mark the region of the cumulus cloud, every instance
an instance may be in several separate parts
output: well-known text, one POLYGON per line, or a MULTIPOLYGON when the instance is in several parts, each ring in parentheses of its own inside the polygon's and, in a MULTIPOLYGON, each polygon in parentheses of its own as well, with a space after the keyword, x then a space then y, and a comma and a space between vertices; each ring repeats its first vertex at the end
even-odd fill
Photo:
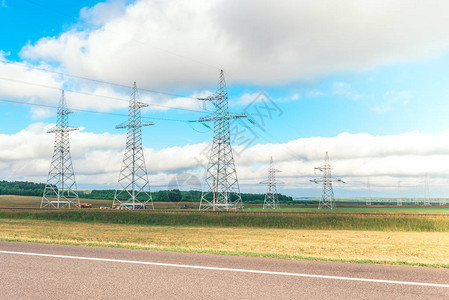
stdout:
MULTIPOLYGON (((47 106, 58 106, 61 96, 61 91, 65 89, 65 97, 68 107, 75 110, 91 110, 101 112, 108 112, 127 108, 132 92, 132 81, 125 86, 115 86, 92 81, 81 80, 60 74, 61 69, 55 69, 44 64, 35 66, 25 62, 21 63, 7 60, 4 53, 0 52, 0 98, 10 101, 23 102, 44 106, 32 106, 30 110, 32 120, 38 120, 46 118, 55 112, 47 106)), ((174 107, 182 109, 199 110, 203 109, 195 98, 205 97, 214 93, 208 90, 198 91, 184 97, 161 93, 156 93, 140 90, 138 96, 139 101, 148 104, 153 111, 165 111, 174 107)))
POLYGON ((84 7, 80 12, 80 16, 86 25, 90 25, 95 28, 101 26, 110 21, 118 17, 126 10, 126 6, 124 0, 109 0, 104 2, 99 3, 92 7, 84 7))
POLYGON ((238 98, 237 101, 233 102, 231 102, 232 105, 241 106, 246 106, 256 101, 260 94, 260 92, 257 92, 253 93, 245 93, 238 98))
MULTIPOLYGON (((8 61, 2 53, 0 53, 0 98, 13 99, 28 100, 33 103, 38 102, 42 104, 53 104, 57 102, 59 98, 60 92, 64 82, 58 75, 35 69, 29 69, 27 63, 21 63, 8 61), (24 84, 24 82, 30 83, 32 84, 24 84), (54 88, 45 88, 48 86, 54 88)), ((41 67, 45 69, 49 66, 42 65, 41 67)))
POLYGON ((232 80, 243 83, 277 84, 323 76, 333 72, 365 70, 379 65, 427 58, 442 54, 449 49, 448 2, 435 0, 423 2, 418 0, 380 1, 329 0, 309 1, 288 0, 275 2, 268 0, 245 0, 215 1, 197 0, 180 2, 173 0, 164 1, 140 0, 123 7, 120 1, 110 1, 82 11, 80 24, 56 37, 47 37, 23 48, 21 54, 24 59, 37 61, 44 60, 56 62, 69 72, 121 83, 136 80, 147 87, 197 87, 215 81, 217 71, 214 67, 224 68, 232 76, 232 80))
MULTIPOLYGON (((235 153, 234 157, 242 190, 264 192, 264 187, 257 184, 267 176, 267 165, 272 155, 278 168, 283 172, 278 174, 286 184, 281 188, 297 196, 301 196, 301 189, 310 189, 315 187, 308 181, 315 177, 314 168, 323 164, 325 152, 329 151, 333 174, 348 181, 345 189, 364 189, 367 177, 370 177, 372 186, 390 193, 394 192, 398 179, 405 188, 412 188, 423 183, 423 177, 427 172, 432 179, 432 184, 440 186, 444 191, 449 171, 449 130, 436 134, 426 134, 415 131, 398 135, 380 136, 344 133, 334 137, 326 138, 318 137, 302 138, 281 144, 258 144, 244 150, 239 146, 234 147, 235 153)), ((54 135, 45 133, 53 124, 34 123, 25 129, 10 135, 0 134, 0 173, 5 180, 32 180, 45 182, 53 149, 54 135)), ((82 131, 71 133, 71 146, 73 163, 78 183, 89 188, 102 187, 115 188, 121 164, 125 143, 125 134, 99 134, 82 131)), ((194 174, 201 178, 208 159, 208 142, 178 147, 169 147, 158 150, 144 147, 146 161, 152 186, 166 189, 172 177, 185 172, 194 174)))

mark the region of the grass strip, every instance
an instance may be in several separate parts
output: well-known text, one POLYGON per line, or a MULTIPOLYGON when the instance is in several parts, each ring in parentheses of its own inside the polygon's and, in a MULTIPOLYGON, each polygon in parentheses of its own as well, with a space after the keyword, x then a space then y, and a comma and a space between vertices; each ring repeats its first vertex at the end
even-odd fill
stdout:
POLYGON ((0 210, 0 219, 19 219, 64 221, 94 223, 127 224, 161 226, 191 226, 214 227, 239 227, 262 228, 297 229, 338 230, 396 231, 435 232, 449 232, 449 218, 441 217, 422 217, 401 215, 383 216, 332 215, 297 215, 242 213, 241 214, 229 213, 181 212, 133 211, 87 210, 69 210, 65 211, 49 210, 38 210, 34 211, 22 210, 0 210))
POLYGON ((268 253, 241 251, 220 250, 200 249, 193 249, 177 247, 176 248, 170 247, 154 247, 136 246, 110 243, 109 244, 90 242, 57 241, 50 242, 29 238, 0 238, 1 241, 34 243, 45 244, 70 245, 76 246, 97 247, 111 248, 130 249, 140 250, 161 251, 171 252, 192 253, 209 254, 222 255, 271 258, 300 260, 323 261, 356 263, 387 265, 414 266, 421 267, 444 268, 449 269, 449 264, 445 263, 422 263, 403 261, 388 261, 378 260, 356 259, 337 259, 296 255, 268 253))

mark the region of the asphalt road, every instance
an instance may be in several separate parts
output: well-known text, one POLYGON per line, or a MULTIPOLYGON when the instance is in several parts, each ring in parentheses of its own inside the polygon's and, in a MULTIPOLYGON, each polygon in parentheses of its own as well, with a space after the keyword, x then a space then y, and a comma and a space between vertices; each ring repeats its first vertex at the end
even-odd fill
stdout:
POLYGON ((449 270, 432 268, 307 261, 240 257, 213 255, 104 248, 7 242, 0 242, 0 299, 304 299, 449 299, 449 270))

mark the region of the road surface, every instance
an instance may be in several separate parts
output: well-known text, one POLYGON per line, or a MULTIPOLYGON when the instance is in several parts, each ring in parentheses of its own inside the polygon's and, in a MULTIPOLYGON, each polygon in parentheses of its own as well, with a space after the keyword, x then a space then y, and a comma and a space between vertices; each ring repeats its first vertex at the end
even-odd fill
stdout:
POLYGON ((432 268, 310 261, 291 260, 167 252, 89 247, 8 242, 0 242, 0 299, 256 299, 413 299, 449 299, 449 270, 432 268))

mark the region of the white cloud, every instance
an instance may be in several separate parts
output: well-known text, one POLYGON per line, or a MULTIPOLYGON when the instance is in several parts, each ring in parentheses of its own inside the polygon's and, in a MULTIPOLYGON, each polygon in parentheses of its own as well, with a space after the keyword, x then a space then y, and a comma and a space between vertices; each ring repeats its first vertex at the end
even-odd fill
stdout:
POLYGON ((31 117, 32 120, 37 120, 44 119, 53 115, 55 115, 55 110, 50 108, 32 106, 30 110, 32 116, 31 117))
POLYGON ((80 12, 80 16, 85 23, 89 24, 94 27, 102 26, 104 24, 117 18, 126 10, 126 6, 124 0, 109 0, 104 2, 99 3, 92 7, 84 7, 80 12))
MULTIPOLYGON (((17 63, 6 60, 4 54, 0 52, 0 98, 13 99, 28 100, 33 103, 38 102, 42 104, 56 104, 60 97, 60 92, 56 89, 62 88, 63 80, 57 75, 35 69, 29 69, 26 63, 17 63), (54 87, 55 89, 44 88, 44 86, 54 87), (25 84, 21 82, 27 82, 33 84, 25 84)), ((48 67, 43 64, 41 67, 45 69, 48 67)))
POLYGON ((245 83, 276 84, 316 77, 339 71, 359 71, 390 63, 435 57, 449 50, 449 2, 438 0, 425 1, 413 0, 384 1, 354 0, 333 1, 329 0, 307 1, 288 0, 275 3, 269 0, 245 0, 215 1, 197 0, 180 2, 173 0, 162 1, 140 0, 123 8, 118 1, 101 3, 92 8, 82 10, 82 23, 57 37, 47 37, 22 49, 22 58, 32 60, 45 60, 60 63, 68 72, 121 83, 137 80, 144 87, 199 87, 216 81, 217 70, 204 65, 210 65, 224 68, 234 81, 245 83))
POLYGON ((333 95, 340 96, 353 100, 358 100, 363 97, 353 89, 351 85, 345 82, 334 82, 332 86, 332 91, 333 95))
POLYGON ((260 92, 256 92, 254 93, 245 93, 238 98, 237 101, 233 102, 231 100, 230 104, 234 106, 246 106, 256 101, 258 96, 259 98, 260 92))
POLYGON ((297 101, 301 98, 299 94, 297 93, 292 94, 283 98, 271 98, 267 93, 263 92, 257 92, 253 93, 245 93, 241 95, 236 99, 230 99, 230 105, 233 106, 247 106, 255 103, 259 103, 267 101, 273 101, 273 103, 289 102, 293 101, 297 101))
POLYGON ((413 98, 413 94, 411 92, 407 91, 400 91, 390 90, 392 91, 387 91, 383 96, 383 101, 381 102, 377 105, 372 107, 372 110, 378 113, 382 113, 393 110, 394 108, 395 107, 399 105, 403 106, 408 104, 411 99, 413 98))
POLYGON ((299 100, 300 99, 300 95, 297 93, 293 94, 290 98, 290 100, 295 101, 299 100))
MULTIPOLYGON (((108 112, 119 109, 126 109, 132 92, 132 82, 128 84, 130 88, 118 87, 86 81, 82 81, 44 70, 51 70, 46 64, 36 67, 28 64, 9 61, 5 58, 5 53, 0 53, 0 99, 51 106, 58 106, 61 96, 61 90, 65 89, 65 98, 70 109, 92 110, 102 112, 108 112)), ((149 105, 152 111, 165 111, 172 107, 197 110, 203 109, 195 98, 208 96, 214 93, 207 90, 198 91, 184 97, 153 93, 139 90, 139 100, 149 105)), ((48 117, 54 112, 51 108, 39 107, 31 107, 31 116, 34 121, 48 117)), ((56 68, 56 72, 61 71, 56 68)))
MULTIPOLYGON (((278 174, 287 184, 281 188, 296 190, 317 188, 307 180, 315 177, 314 167, 323 165, 325 151, 329 152, 333 174, 348 181, 345 189, 364 189, 366 178, 370 175, 372 186, 393 194, 399 178, 404 188, 413 188, 417 185, 422 185, 424 174, 428 172, 432 186, 437 186, 446 193, 449 170, 449 130, 433 135, 415 131, 396 135, 376 136, 368 134, 353 134, 345 133, 330 138, 314 137, 297 139, 283 144, 257 144, 234 156, 240 182, 245 188, 261 192, 265 189, 257 183, 267 176, 267 165, 272 155, 277 168, 284 172, 278 174)), ((71 145, 73 164, 79 184, 83 186, 115 188, 121 164, 125 143, 125 134, 97 134, 90 132, 80 131, 71 133, 71 145)), ((8 135, 0 134, 0 173, 2 178, 9 180, 23 179, 45 182, 53 149, 54 135, 45 133, 52 124, 35 123, 15 134, 8 135)), ((201 165, 207 163, 207 142, 179 147, 169 147, 159 150, 145 148, 145 156, 152 186, 166 187, 170 179, 177 174, 187 172, 202 176, 201 165)), ((236 145, 235 152, 240 152, 240 148, 236 145)))
POLYGON ((322 91, 317 89, 312 89, 314 90, 310 90, 307 94, 308 98, 309 97, 315 98, 313 97, 318 97, 326 95, 326 93, 322 91))
POLYGON ((0 5, 0 7, 5 8, 7 8, 8 7, 6 3, 6 0, 1 0, 0 5))

